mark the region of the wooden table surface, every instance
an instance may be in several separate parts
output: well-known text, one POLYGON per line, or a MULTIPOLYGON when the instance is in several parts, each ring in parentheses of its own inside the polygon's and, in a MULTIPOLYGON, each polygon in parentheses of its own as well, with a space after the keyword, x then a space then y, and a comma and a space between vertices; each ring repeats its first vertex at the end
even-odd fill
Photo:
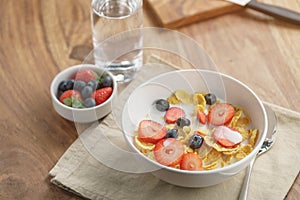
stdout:
MULTIPOLYGON (((76 196, 66 192, 51 184, 48 172, 77 137, 74 124, 61 118, 52 107, 49 91, 50 82, 59 71, 72 65, 81 63, 80 57, 87 54, 92 44, 89 11, 90 1, 86 0, 26 0, 10 1, 0 0, 0 83, 1 87, 0 110, 0 199, 81 199, 76 196)), ((231 14, 183 27, 177 30, 190 36, 201 44, 218 66, 218 70, 237 78, 250 86, 258 95, 261 99, 300 112, 300 27, 276 20, 270 17, 252 10, 246 9, 231 14)), ((300 12, 300 0, 264 0, 263 1, 295 10, 300 12)), ((300 180, 299 175, 287 196, 287 199, 300 199, 300 180)), ((147 9, 144 7, 144 26, 157 26, 156 22, 147 9)))

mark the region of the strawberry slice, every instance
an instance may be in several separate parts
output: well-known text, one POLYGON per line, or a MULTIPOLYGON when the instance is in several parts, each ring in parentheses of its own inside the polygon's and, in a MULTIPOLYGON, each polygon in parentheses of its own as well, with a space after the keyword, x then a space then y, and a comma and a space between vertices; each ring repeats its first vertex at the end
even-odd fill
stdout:
POLYGON ((216 126, 223 125, 230 121, 234 115, 234 108, 231 104, 225 103, 218 103, 211 107, 208 114, 208 122, 216 126))
POLYGON ((193 153, 186 153, 188 154, 184 154, 180 163, 180 169, 185 170, 193 171, 197 171, 202 170, 202 161, 198 155, 193 153))
POLYGON ((197 112, 197 117, 200 123, 205 124, 207 124, 205 123, 207 122, 206 115, 203 111, 199 110, 197 112))
POLYGON ((138 137, 140 141, 147 143, 156 143, 160 140, 166 136, 167 129, 164 126, 157 122, 150 120, 143 120, 139 123, 138 132, 138 137))
POLYGON ((113 91, 112 87, 107 87, 99 89, 94 92, 93 92, 92 96, 95 100, 96 101, 96 105, 99 105, 106 101, 111 95, 113 91))
POLYGON ((185 117, 185 113, 184 110, 178 107, 172 107, 168 109, 165 114, 164 119, 166 123, 171 124, 175 123, 177 120, 177 119, 185 117))
POLYGON ((242 135, 237 131, 225 126, 219 126, 214 129, 213 136, 219 144, 227 148, 231 148, 242 142, 242 135))
POLYGON ((76 80, 80 80, 86 82, 86 83, 90 81, 90 80, 94 80, 98 78, 98 77, 97 73, 90 69, 84 69, 79 71, 75 74, 74 79, 76 80))
POLYGON ((173 166, 180 163, 181 160, 184 153, 184 147, 182 143, 174 138, 166 138, 168 139, 163 139, 161 140, 155 145, 154 152, 155 159, 160 163, 167 166, 173 166))

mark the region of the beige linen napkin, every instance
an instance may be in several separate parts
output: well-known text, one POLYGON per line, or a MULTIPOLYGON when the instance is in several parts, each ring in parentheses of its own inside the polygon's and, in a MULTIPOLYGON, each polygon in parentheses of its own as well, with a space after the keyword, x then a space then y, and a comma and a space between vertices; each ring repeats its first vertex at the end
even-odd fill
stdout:
MULTIPOLYGON (((64 189, 90 199, 110 199, 114 200, 127 199, 141 199, 145 200, 150 199, 201 199, 205 200, 216 199, 227 199, 225 200, 237 199, 240 191, 245 173, 244 171, 224 182, 217 185, 205 188, 185 188, 172 185, 162 181, 155 177, 150 173, 137 174, 121 172, 108 167, 104 165, 95 158, 95 154, 100 153, 95 148, 93 154, 90 153, 80 139, 77 139, 65 153, 54 167, 49 173, 52 177, 51 182, 64 189)), ((278 118, 278 133, 276 143, 269 152, 261 156, 256 160, 251 178, 248 199, 250 200, 265 199, 283 199, 292 185, 300 169, 300 114, 274 105, 270 105, 275 112, 278 118)), ((113 119, 111 114, 100 124, 94 123, 81 134, 93 134, 97 135, 98 130, 104 131, 112 141, 124 148, 127 146, 121 132, 113 119)), ((169 71, 174 70, 174 68, 164 65, 149 65, 140 72, 138 77, 129 85, 132 89, 144 81, 158 74, 169 71)))

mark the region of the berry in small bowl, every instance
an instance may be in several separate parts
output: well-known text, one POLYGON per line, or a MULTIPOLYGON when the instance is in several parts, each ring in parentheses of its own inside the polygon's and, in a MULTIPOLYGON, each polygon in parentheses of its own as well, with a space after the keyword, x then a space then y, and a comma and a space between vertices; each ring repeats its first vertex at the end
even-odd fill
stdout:
POLYGON ((85 64, 70 67, 60 72, 53 80, 51 84, 50 91, 54 108, 62 117, 75 122, 84 123, 92 122, 102 118, 111 112, 112 107, 112 103, 115 98, 117 91, 117 85, 112 75, 108 72, 93 65, 85 64))

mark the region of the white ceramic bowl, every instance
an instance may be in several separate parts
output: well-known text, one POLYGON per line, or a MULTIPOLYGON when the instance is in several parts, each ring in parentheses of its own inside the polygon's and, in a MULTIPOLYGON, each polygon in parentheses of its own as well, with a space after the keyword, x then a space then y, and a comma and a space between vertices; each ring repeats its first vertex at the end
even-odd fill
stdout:
POLYGON ((159 75, 140 86, 131 94, 125 105, 122 115, 122 128, 125 139, 131 148, 142 157, 155 167, 161 169, 151 172, 160 179, 175 185, 186 187, 204 187, 214 185, 220 183, 238 173, 247 166, 257 153, 261 146, 266 136, 267 126, 267 118, 265 109, 261 101, 248 86, 229 76, 212 71, 202 70, 180 70, 159 75), (213 93, 219 98, 224 100, 234 105, 240 106, 250 117, 252 121, 252 125, 259 130, 259 135, 255 146, 252 152, 247 156, 239 161, 227 166, 207 171, 191 171, 181 170, 164 166, 159 163, 152 160, 140 153, 133 143, 134 132, 137 128, 139 122, 144 119, 147 113, 155 117, 155 113, 151 113, 151 104, 157 99, 169 97, 175 90, 183 89, 190 93, 205 91, 213 93))
POLYGON ((68 120, 80 123, 87 123, 95 121, 102 118, 111 112, 113 103, 115 101, 117 92, 117 84, 111 73, 105 70, 105 73, 109 74, 113 79, 113 91, 110 97, 103 103, 97 106, 89 108, 75 108, 67 106, 60 102, 57 96, 57 92, 59 83, 64 80, 69 80, 78 71, 86 68, 91 69, 98 73, 100 76, 104 72, 101 68, 94 66, 96 65, 85 64, 81 64, 83 65, 78 65, 67 68, 62 71, 56 75, 51 84, 50 89, 53 107, 59 115, 68 120))

